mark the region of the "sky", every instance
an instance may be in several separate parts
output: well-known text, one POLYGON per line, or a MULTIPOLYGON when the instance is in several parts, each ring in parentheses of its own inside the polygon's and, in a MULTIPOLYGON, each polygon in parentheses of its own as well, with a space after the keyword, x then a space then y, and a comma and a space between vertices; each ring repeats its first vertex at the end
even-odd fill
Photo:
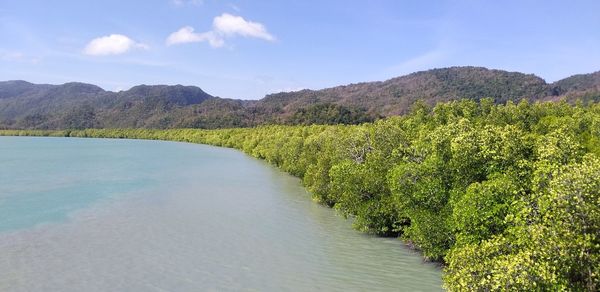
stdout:
POLYGON ((126 90, 138 84, 173 84, 194 85, 213 95, 227 98, 260 99, 266 94, 307 88, 316 89, 367 81, 379 81, 427 69, 455 66, 478 66, 535 74, 551 82, 576 74, 600 71, 600 1, 552 1, 511 0, 503 1, 434 0, 430 1, 384 0, 357 1, 271 0, 105 0, 99 1, 77 0, 0 0, 0 80, 25 80, 36 83, 60 84, 73 81, 91 83, 112 91, 126 90))

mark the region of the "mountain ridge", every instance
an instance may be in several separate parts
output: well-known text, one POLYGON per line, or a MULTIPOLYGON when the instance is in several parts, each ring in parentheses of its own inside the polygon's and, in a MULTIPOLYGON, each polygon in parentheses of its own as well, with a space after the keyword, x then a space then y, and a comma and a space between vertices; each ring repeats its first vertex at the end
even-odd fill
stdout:
POLYGON ((269 94, 259 100, 226 99, 210 95, 197 86, 171 85, 137 85, 127 90, 115 92, 105 90, 93 84, 71 82, 59 85, 36 84, 21 80, 0 81, 0 128, 15 129, 57 129, 91 127, 122 128, 160 128, 189 127, 206 128, 243 127, 274 123, 293 124, 306 124, 359 123, 385 117, 406 113, 414 102, 420 100, 429 104, 466 98, 476 100, 490 96, 498 103, 525 99, 529 101, 575 100, 600 101, 600 71, 587 74, 578 74, 550 83, 535 75, 481 67, 463 66, 420 71, 382 81, 362 82, 314 90, 309 89, 269 94))

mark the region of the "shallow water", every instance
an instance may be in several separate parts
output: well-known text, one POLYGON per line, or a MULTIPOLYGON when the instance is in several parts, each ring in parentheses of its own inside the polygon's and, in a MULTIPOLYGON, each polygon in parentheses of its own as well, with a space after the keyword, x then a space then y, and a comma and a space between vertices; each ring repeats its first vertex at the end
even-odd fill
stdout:
POLYGON ((16 137, 0 137, 0 291, 434 291, 441 290, 441 271, 435 266, 424 262, 420 255, 403 246, 399 240, 374 237, 352 230, 350 222, 336 215, 334 211, 312 202, 298 180, 262 162, 230 149, 183 143, 130 140, 16 137))

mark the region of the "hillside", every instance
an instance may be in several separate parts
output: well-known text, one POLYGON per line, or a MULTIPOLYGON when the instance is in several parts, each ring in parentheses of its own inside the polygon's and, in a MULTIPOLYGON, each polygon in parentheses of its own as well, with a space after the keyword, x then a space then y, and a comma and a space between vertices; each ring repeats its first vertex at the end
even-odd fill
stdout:
POLYGON ((182 127, 205 128, 241 127, 272 123, 295 124, 334 124, 338 123, 351 124, 369 121, 382 117, 406 113, 415 101, 421 100, 429 104, 465 98, 476 100, 485 97, 493 97, 498 103, 523 100, 556 100, 563 98, 570 100, 600 100, 600 72, 577 75, 550 84, 535 75, 476 67, 452 67, 418 72, 384 81, 359 83, 318 90, 306 90, 271 94, 257 101, 215 98, 196 86, 140 85, 125 91, 116 92, 106 91, 95 85, 74 82, 60 85, 34 84, 24 81, 0 81, 0 128, 25 128, 48 129, 81 128, 165 128, 182 127))
POLYGON ((127 91, 115 92, 106 91, 94 85, 81 83, 68 83, 61 85, 37 85, 22 81, 0 82, 0 125, 7 128, 40 128, 44 129, 63 128, 112 127, 165 127, 170 125, 161 120, 178 109, 201 103, 206 100, 215 98, 196 87, 192 86, 167 86, 163 85, 151 86, 144 85, 136 86, 127 91))
POLYGON ((553 94, 553 87, 540 78, 534 75, 475 67, 452 67, 418 72, 381 82, 375 82, 361 83, 335 87, 318 91, 306 90, 296 92, 267 95, 258 105, 269 108, 281 109, 285 112, 293 112, 297 109, 312 103, 332 103, 349 106, 364 108, 370 113, 385 116, 400 114, 406 112, 413 103, 418 100, 423 100, 431 104, 441 101, 448 101, 462 98, 473 99, 479 99, 485 97, 493 97, 498 102, 503 103, 509 100, 529 99, 534 100, 553 94))
POLYGON ((583 101, 592 101, 596 102, 600 101, 600 71, 588 74, 580 74, 569 77, 553 83, 568 100, 575 100, 579 99, 583 101))

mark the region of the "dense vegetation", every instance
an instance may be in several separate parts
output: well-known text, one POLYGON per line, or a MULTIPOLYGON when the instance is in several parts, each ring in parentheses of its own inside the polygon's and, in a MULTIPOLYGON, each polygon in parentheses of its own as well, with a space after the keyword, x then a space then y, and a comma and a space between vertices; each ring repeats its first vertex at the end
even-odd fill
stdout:
POLYGON ((139 129, 94 129, 70 131, 1 131, 5 135, 36 135, 157 139, 203 143, 239 149, 255 157, 263 159, 300 178, 317 200, 352 218, 357 229, 385 236, 399 236, 421 250, 428 259, 445 262, 445 286, 450 290, 564 290, 597 291, 600 287, 600 104, 534 103, 523 102, 497 105, 489 98, 478 102, 467 100, 439 104, 432 108, 423 102, 415 104, 410 114, 359 125, 265 126, 254 128, 210 130, 186 129, 159 130, 139 129))
POLYGON ((600 102, 600 72, 573 76, 551 84, 534 75, 475 67, 453 67, 418 72, 381 82, 368 82, 317 90, 305 90, 272 94, 257 101, 227 99, 211 96, 195 86, 140 85, 125 91, 115 92, 106 91, 94 85, 79 83, 68 83, 61 85, 32 84, 24 81, 12 81, 0 82, 0 129, 73 129, 96 128, 218 128, 247 127, 270 124, 356 124, 377 119, 406 113, 415 101, 420 100, 430 104, 465 98, 478 101, 480 97, 493 97, 497 103, 504 103, 509 100, 516 102, 524 98, 529 101, 566 99, 570 101, 579 99, 600 102))

